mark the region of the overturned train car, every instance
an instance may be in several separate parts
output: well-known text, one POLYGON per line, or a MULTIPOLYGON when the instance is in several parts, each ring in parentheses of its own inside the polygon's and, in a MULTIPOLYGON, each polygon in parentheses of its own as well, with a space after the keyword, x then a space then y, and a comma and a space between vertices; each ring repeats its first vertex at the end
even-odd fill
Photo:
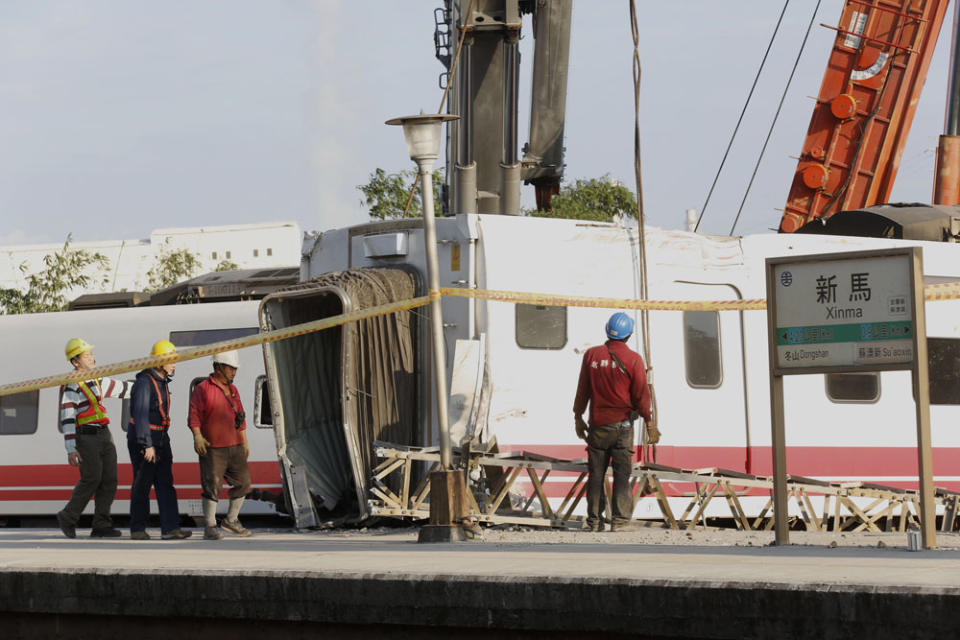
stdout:
MULTIPOLYGON (((332 519, 361 520, 368 515, 375 440, 406 446, 434 446, 437 442, 423 310, 415 309, 265 346, 266 370, 286 493, 301 527, 332 519)), ((441 368, 449 383, 453 445, 527 452, 564 459, 584 458, 585 446, 574 434, 571 411, 583 351, 604 340, 603 325, 611 309, 484 300, 462 295, 442 298, 446 360, 441 368)), ((650 321, 651 353, 662 441, 657 449, 658 463, 690 469, 717 467, 752 474, 771 473, 766 314, 761 311, 652 311, 650 321)), ((441 286, 465 290, 503 290, 562 296, 640 298, 640 244, 635 226, 463 213, 437 220, 441 286)), ((788 473, 833 481, 855 478, 904 487, 916 486, 916 464, 912 393, 908 372, 863 373, 797 376, 786 381, 788 473)), ((928 282, 960 280, 960 247, 950 240, 940 241, 842 236, 765 234, 742 237, 715 237, 651 228, 646 239, 650 299, 730 301, 765 297, 764 262, 766 257, 920 245, 922 249, 928 282)), ((261 304, 261 329, 277 328, 424 294, 425 261, 420 220, 368 224, 306 236, 300 285, 266 297, 261 304)), ((960 355, 960 301, 941 301, 926 305, 935 405, 932 409, 935 484, 958 490, 952 469, 960 464, 960 392, 956 373, 960 355)), ((556 472, 543 484, 547 500, 560 502, 574 479, 556 472)), ((666 485, 668 498, 679 506, 689 500, 690 486, 666 485)), ((659 515, 652 498, 641 498, 634 517, 659 515)), ((767 496, 747 496, 743 501, 747 513, 760 512, 767 496)), ((629 346, 640 352, 640 335, 634 335, 629 346)))

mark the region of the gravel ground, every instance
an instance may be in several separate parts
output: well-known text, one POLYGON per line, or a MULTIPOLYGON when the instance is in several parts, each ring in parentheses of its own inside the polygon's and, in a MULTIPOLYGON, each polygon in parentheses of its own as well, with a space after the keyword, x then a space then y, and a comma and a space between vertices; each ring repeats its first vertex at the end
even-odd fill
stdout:
MULTIPOLYGON (((551 530, 515 526, 484 527, 482 539, 474 542, 481 544, 593 544, 733 547, 760 547, 774 544, 773 531, 742 531, 718 528, 674 531, 657 526, 653 527, 639 526, 633 530, 620 532, 598 532, 551 530)), ((902 532, 871 533, 790 531, 790 542, 794 545, 828 547, 907 547, 907 534, 902 532)), ((317 531, 314 536, 352 538, 402 534, 416 540, 418 529, 383 528, 317 531)), ((937 534, 937 547, 944 550, 960 550, 960 533, 937 534)))

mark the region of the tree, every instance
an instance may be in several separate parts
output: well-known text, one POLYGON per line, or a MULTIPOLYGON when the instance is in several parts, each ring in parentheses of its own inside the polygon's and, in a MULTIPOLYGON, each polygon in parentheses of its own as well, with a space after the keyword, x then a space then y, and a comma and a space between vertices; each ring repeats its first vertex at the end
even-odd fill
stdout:
MULTIPOLYGON (((406 206, 417 175, 414 170, 404 170, 397 173, 388 173, 378 167, 370 176, 368 184, 356 186, 364 195, 363 203, 370 209, 370 218, 383 220, 403 218, 406 206)), ((418 184, 406 217, 423 217, 421 186, 418 184)), ((440 215, 442 204, 439 196, 440 186, 443 182, 443 172, 438 170, 433 175, 435 214, 440 215)))
POLYGON ((104 271, 109 267, 109 261, 105 256, 97 252, 92 253, 82 249, 71 249, 72 234, 68 234, 62 249, 43 258, 45 269, 28 275, 29 267, 27 262, 20 264, 19 269, 25 276, 27 287, 25 291, 14 289, 0 289, 0 314, 17 314, 62 311, 66 309, 69 302, 67 295, 76 288, 85 288, 96 282, 104 287, 109 281, 109 273, 104 271), (91 266, 96 270, 94 274, 89 273, 91 266))
POLYGON ((225 259, 220 261, 217 265, 213 271, 218 272, 230 271, 239 269, 239 265, 229 260, 225 259))
POLYGON ((164 247, 157 256, 154 264, 147 273, 148 286, 143 290, 149 294, 169 287, 183 280, 191 278, 199 271, 202 266, 198 255, 186 249, 172 250, 167 239, 164 247))
POLYGON ((573 185, 568 184, 563 186, 558 194, 552 198, 550 210, 531 210, 524 213, 536 217, 562 218, 610 222, 617 216, 635 218, 637 205, 634 195, 627 187, 605 175, 597 179, 577 179, 573 185))

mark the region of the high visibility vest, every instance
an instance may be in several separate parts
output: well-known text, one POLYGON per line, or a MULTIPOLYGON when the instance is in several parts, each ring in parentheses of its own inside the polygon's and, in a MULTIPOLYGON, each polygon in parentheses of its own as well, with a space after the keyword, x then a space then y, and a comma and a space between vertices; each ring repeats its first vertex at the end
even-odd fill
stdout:
MULTIPOLYGON (((164 396, 160 391, 159 386, 156 381, 152 376, 148 376, 150 381, 153 385, 157 396, 158 405, 157 408, 161 418, 160 425, 150 423, 150 429, 154 431, 167 431, 171 423, 169 416, 169 408, 170 402, 169 389, 167 389, 166 400, 166 410, 164 407, 164 396)), ((131 416, 129 423, 132 427, 135 423, 135 419, 131 416)))
POLYGON ((76 426, 83 426, 89 424, 96 424, 105 425, 109 424, 109 419, 107 416, 106 411, 101 403, 101 399, 96 396, 85 382, 80 381, 77 383, 80 390, 87 399, 89 403, 89 407, 76 415, 76 426))

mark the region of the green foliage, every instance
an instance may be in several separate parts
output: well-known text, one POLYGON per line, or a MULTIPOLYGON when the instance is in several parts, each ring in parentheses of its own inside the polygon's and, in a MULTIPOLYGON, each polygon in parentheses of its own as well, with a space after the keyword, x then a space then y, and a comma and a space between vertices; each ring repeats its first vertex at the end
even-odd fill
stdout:
MULTIPOLYGON (((397 173, 388 173, 378 167, 370 176, 368 184, 356 186, 364 195, 364 203, 369 209, 371 219, 395 219, 404 217, 404 211, 417 175, 414 170, 404 170, 397 173)), ((422 186, 418 185, 406 217, 422 217, 422 186)), ((443 182, 443 173, 438 170, 433 175, 435 215, 441 215, 442 207, 438 189, 443 182)))
POLYGON ((610 222, 615 216, 635 218, 637 203, 634 195, 627 187, 612 179, 607 174, 597 179, 578 179, 572 185, 568 184, 561 187, 560 192, 552 198, 551 204, 552 208, 548 211, 539 210, 525 211, 529 216, 572 219, 610 222))
POLYGON ((157 256, 155 262, 147 274, 148 286, 143 290, 148 293, 153 293, 171 286, 181 281, 193 277, 202 267, 198 254, 193 253, 186 249, 173 250, 166 246, 157 256))
POLYGON ((109 282, 109 273, 105 272, 109 265, 107 258, 98 252, 92 253, 82 249, 70 249, 73 235, 69 233, 62 249, 56 253, 47 255, 43 258, 45 269, 28 275, 29 266, 26 261, 18 267, 24 275, 27 283, 27 289, 23 291, 16 289, 0 289, 0 314, 17 314, 61 311, 66 310, 69 301, 68 294, 76 288, 85 288, 98 281, 103 286, 109 282), (91 266, 95 271, 94 276, 89 273, 91 266))
POLYGON ((216 272, 230 271, 239 269, 239 265, 229 260, 225 259, 220 261, 217 265, 214 270, 216 272))

